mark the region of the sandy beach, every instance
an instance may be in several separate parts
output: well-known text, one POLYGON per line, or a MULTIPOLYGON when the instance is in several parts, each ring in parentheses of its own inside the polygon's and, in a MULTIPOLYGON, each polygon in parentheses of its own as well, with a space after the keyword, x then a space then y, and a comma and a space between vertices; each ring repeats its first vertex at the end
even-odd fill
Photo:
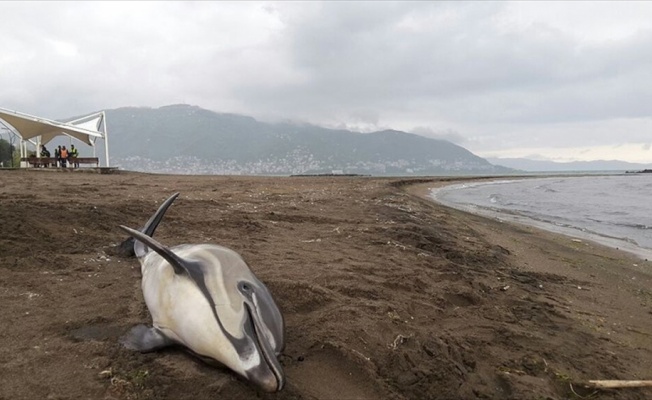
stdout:
POLYGON ((426 198, 429 188, 449 182, 449 178, 289 177, 182 176, 123 172, 113 174, 0 170, 0 384, 0 399, 563 399, 587 397, 602 399, 652 399, 652 388, 600 390, 584 387, 590 379, 652 379, 652 263, 618 250, 524 226, 504 223, 440 206, 426 198), (240 253, 273 294, 283 312, 286 324, 286 349, 280 359, 288 381, 281 393, 264 394, 225 368, 209 366, 177 347, 145 355, 122 348, 117 339, 134 325, 151 321, 141 293, 138 260, 116 254, 117 247, 126 237, 117 225, 140 227, 170 194, 181 192, 154 236, 165 245, 206 242, 224 245, 240 253))

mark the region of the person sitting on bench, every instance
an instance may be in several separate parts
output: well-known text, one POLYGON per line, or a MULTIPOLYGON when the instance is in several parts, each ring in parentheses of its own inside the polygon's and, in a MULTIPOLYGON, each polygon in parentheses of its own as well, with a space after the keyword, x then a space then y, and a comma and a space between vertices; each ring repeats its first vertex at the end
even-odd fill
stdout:
POLYGON ((56 148, 55 149, 55 156, 56 162, 55 166, 57 167, 61 166, 61 157, 60 152, 61 154, 61 145, 60 145, 56 148))
MULTIPOLYGON (((43 158, 49 158, 51 155, 49 151, 45 146, 46 145, 41 145, 41 149, 40 156, 43 158)), ((49 166, 48 165, 46 162, 42 165, 45 167, 49 166)))

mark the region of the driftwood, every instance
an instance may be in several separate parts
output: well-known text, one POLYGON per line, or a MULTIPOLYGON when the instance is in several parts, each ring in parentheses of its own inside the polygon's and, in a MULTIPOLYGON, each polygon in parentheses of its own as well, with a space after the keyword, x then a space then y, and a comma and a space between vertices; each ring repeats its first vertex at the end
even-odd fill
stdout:
POLYGON ((603 389, 622 388, 633 388, 648 387, 652 387, 652 380, 590 380, 589 383, 591 387, 603 389))

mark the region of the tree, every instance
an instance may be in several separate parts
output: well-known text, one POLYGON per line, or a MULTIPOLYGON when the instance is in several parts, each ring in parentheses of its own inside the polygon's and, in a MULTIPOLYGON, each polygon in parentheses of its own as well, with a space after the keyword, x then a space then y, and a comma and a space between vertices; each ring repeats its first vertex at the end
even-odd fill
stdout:
POLYGON ((14 166, 16 149, 11 143, 4 139, 0 138, 0 165, 4 167, 9 167, 14 166))

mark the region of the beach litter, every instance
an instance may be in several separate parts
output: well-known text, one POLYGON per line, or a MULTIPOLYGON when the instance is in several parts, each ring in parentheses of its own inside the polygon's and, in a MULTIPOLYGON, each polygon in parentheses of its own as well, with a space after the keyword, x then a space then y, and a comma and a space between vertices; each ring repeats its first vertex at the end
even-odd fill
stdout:
POLYGON ((590 380, 588 386, 600 389, 630 388, 652 387, 652 380, 590 380))

